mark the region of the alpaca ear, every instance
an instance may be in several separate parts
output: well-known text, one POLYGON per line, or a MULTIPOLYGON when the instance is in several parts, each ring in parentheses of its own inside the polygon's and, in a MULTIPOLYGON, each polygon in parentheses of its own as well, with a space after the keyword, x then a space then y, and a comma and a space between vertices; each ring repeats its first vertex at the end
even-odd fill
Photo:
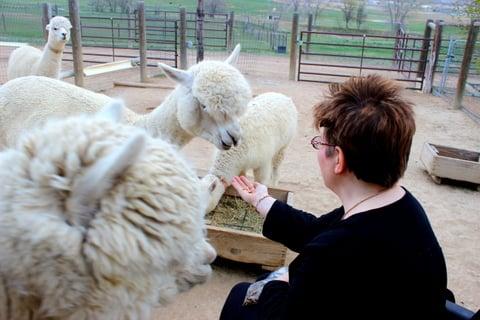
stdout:
POLYGON ((174 81, 181 84, 187 88, 191 88, 193 81, 193 76, 189 71, 185 71, 180 69, 174 68, 162 63, 158 63, 158 65, 167 76, 174 81))
POLYGON ((116 179, 122 176, 131 165, 135 163, 144 150, 146 143, 146 136, 142 132, 134 135, 108 155, 94 163, 85 173, 75 181, 71 191, 71 196, 67 202, 67 211, 72 217, 73 223, 87 226, 89 222, 93 218, 99 204, 100 199, 111 189, 116 179))
POLYGON ((50 24, 47 24, 45 29, 48 31, 50 30, 50 24))
POLYGON ((232 65, 236 64, 238 60, 240 51, 241 49, 241 45, 239 44, 238 43, 230 55, 225 61, 225 63, 232 65))
POLYGON ((95 117, 99 119, 105 119, 114 122, 120 122, 122 118, 123 112, 125 106, 122 100, 118 99, 114 99, 103 107, 100 111, 95 114, 95 117))

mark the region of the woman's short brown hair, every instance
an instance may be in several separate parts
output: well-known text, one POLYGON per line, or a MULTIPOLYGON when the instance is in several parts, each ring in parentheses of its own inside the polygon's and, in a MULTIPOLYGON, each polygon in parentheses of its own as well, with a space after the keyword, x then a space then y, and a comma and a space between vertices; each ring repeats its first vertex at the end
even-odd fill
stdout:
POLYGON ((386 187, 390 187, 402 177, 407 166, 413 136, 415 132, 415 124, 412 103, 401 97, 401 89, 395 82, 377 75, 371 75, 364 77, 354 77, 341 84, 330 84, 329 89, 329 94, 326 99, 314 106, 314 125, 316 129, 324 128, 324 138, 330 143, 339 146, 344 152, 348 169, 354 173, 358 179, 386 187))

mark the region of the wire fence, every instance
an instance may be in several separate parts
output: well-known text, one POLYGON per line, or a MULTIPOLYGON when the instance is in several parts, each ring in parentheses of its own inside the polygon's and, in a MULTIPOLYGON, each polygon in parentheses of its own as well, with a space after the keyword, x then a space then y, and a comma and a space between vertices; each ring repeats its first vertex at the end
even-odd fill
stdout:
MULTIPOLYGON (((442 38, 438 61, 435 72, 435 76, 433 84, 433 94, 444 97, 453 103, 457 89, 458 80, 467 43, 466 38, 468 31, 468 26, 458 25, 443 25, 442 38)), ((477 121, 480 122, 480 49, 476 44, 473 49, 473 55, 470 63, 462 105, 465 111, 477 121)))

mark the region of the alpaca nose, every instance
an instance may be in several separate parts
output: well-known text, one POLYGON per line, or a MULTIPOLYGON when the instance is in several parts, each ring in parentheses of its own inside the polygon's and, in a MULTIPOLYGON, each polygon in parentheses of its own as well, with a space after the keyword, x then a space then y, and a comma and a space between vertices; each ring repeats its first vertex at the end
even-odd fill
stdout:
POLYGON ((62 33, 62 36, 65 41, 66 38, 67 33, 66 35, 66 33, 62 33))

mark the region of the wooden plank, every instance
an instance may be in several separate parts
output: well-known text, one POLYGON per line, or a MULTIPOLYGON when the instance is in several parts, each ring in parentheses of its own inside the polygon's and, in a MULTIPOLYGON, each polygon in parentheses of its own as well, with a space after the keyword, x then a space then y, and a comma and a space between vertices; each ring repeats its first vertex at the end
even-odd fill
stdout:
MULTIPOLYGON (((260 264, 264 269, 271 270, 284 265, 286 256, 287 248, 281 244, 266 238, 261 234, 252 232, 237 230, 232 228, 207 225, 208 235, 210 241, 220 257, 239 262, 248 263, 260 264)), ((286 190, 275 188, 268 188, 269 194, 276 199, 291 204, 292 198, 292 192, 286 190)), ((235 189, 231 186, 226 189, 224 195, 238 197, 240 196, 235 189)))
POLYGON ((123 61, 118 61, 100 64, 87 67, 83 68, 83 72, 85 76, 90 76, 99 74, 109 72, 127 69, 132 68, 132 64, 130 60, 121 60, 123 61))
POLYGON ((22 42, 8 42, 0 41, 0 46, 15 47, 19 47, 23 46, 28 45, 28 43, 22 42))
POLYGON ((176 88, 174 86, 162 85, 154 83, 140 83, 136 82, 120 81, 115 81, 113 82, 114 86, 125 86, 130 87, 147 88, 151 88, 168 89, 172 89, 176 88))
POLYGON ((261 235, 255 233, 208 225, 207 228, 209 241, 215 248, 219 256, 235 261, 247 263, 253 263, 271 267, 283 266, 286 254, 286 248, 282 245, 266 238, 261 235))
POLYGON ((461 181, 465 181, 473 183, 480 184, 480 163, 476 157, 476 152, 431 144, 425 143, 421 153, 421 159, 427 170, 430 175, 440 178, 446 178, 461 181), (461 158, 473 159, 477 159, 477 161, 466 160, 461 158), (443 150, 443 153, 438 150, 443 150), (455 150, 459 150, 456 153, 455 150))
POLYGON ((429 143, 424 143, 420 157, 420 159, 424 165, 427 171, 431 176, 432 174, 432 169, 434 165, 434 158, 437 154, 436 149, 435 151, 429 143))

